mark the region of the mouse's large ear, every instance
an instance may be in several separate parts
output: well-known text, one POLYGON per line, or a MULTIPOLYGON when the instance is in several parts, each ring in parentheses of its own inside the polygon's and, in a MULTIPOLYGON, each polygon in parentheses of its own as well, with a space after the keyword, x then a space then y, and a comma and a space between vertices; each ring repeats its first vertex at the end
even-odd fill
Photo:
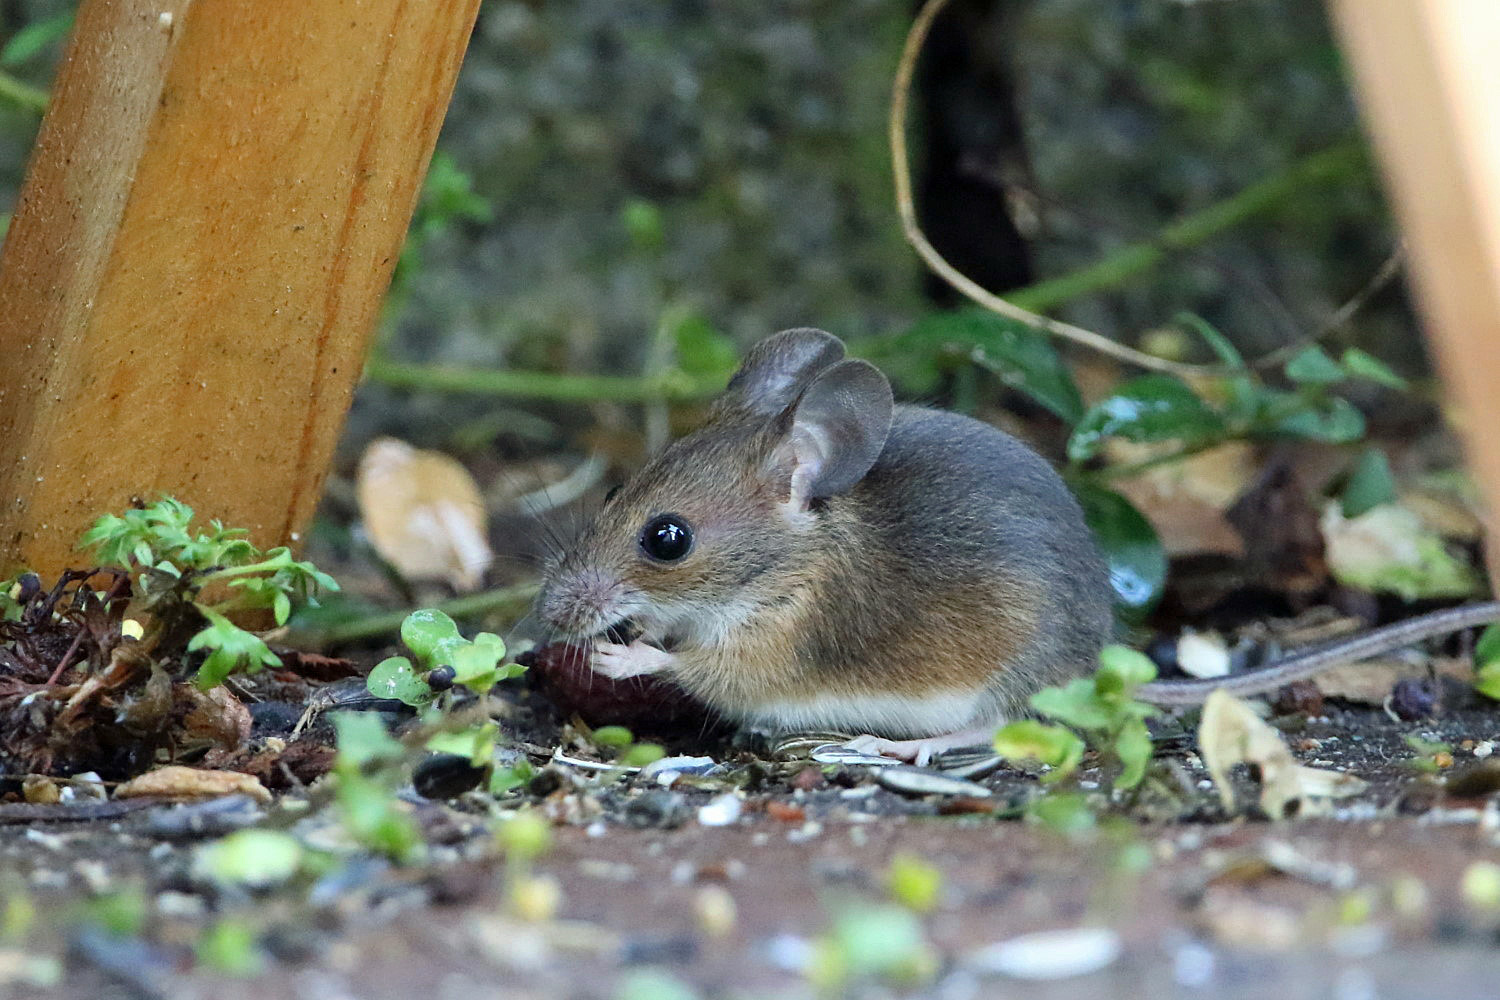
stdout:
POLYGON ((749 351, 714 407, 720 412, 740 411, 762 416, 774 416, 782 413, 796 400, 813 377, 844 357, 844 344, 836 337, 818 329, 798 328, 783 331, 762 340, 749 351))
POLYGON ((783 417, 784 439, 772 450, 767 473, 787 486, 789 503, 797 510, 805 510, 811 501, 847 491, 866 475, 884 448, 891 424, 893 403, 891 384, 877 368, 863 360, 846 360, 833 365, 817 375, 783 417))

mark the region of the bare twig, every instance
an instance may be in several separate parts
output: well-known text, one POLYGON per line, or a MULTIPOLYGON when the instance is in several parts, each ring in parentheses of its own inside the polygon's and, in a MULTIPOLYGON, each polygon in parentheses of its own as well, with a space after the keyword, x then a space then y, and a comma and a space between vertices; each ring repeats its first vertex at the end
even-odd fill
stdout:
POLYGON ((1252 363, 1252 367, 1263 370, 1278 366, 1297 354, 1342 328, 1367 305, 1370 300, 1390 284, 1400 272, 1405 262, 1405 246, 1399 243, 1363 287, 1330 315, 1316 332, 1298 341, 1274 350, 1258 358, 1252 363))
MULTIPOLYGON (((1227 375, 1233 370, 1221 364, 1192 364, 1156 357, 1109 339, 1093 331, 1043 316, 1038 310, 1053 308, 1082 294, 1118 286, 1130 277, 1157 265, 1172 250, 1183 250, 1237 223, 1308 184, 1344 173, 1360 149, 1346 142, 1317 153, 1274 176, 1167 227, 1156 239, 1125 248, 1080 271, 1021 289, 1004 299, 977 284, 948 262, 927 239, 917 219, 912 190, 906 132, 910 91, 916 65, 934 20, 949 0, 927 0, 912 24, 896 70, 890 107, 889 136, 897 209, 905 236, 931 271, 976 304, 1005 317, 1140 368, 1183 376, 1227 375)), ((1346 322, 1395 272, 1396 265, 1388 260, 1368 289, 1345 306, 1316 334, 1255 361, 1256 368, 1271 367, 1346 322)))

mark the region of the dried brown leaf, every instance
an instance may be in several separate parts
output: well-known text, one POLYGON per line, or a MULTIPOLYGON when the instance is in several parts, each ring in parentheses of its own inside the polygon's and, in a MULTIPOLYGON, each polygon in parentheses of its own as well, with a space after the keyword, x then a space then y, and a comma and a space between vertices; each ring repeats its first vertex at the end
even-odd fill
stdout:
POLYGON ((360 462, 356 486, 358 503, 365 528, 377 553, 407 579, 443 579, 459 590, 475 590, 493 559, 486 535, 486 513, 479 488, 462 464, 442 453, 420 450, 393 438, 379 438, 369 445, 360 462))
POLYGON ((204 770, 178 765, 169 765, 147 773, 118 786, 115 798, 126 798, 151 796, 175 799, 189 799, 208 798, 242 793, 264 804, 271 801, 271 794, 256 778, 239 772, 204 770))

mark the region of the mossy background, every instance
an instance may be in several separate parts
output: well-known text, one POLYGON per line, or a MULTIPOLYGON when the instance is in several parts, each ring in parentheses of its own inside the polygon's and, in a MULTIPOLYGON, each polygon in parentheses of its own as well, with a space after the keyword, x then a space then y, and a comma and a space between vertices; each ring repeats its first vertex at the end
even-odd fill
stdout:
MULTIPOLYGON (((772 0, 754 4, 632 0, 486 0, 440 144, 490 207, 489 222, 457 220, 431 234, 388 311, 380 349, 393 358, 480 367, 630 373, 645 366, 651 334, 668 310, 692 311, 742 345, 785 325, 819 325, 850 338, 899 332, 935 307, 924 295, 922 269, 901 237, 893 206, 885 127, 892 75, 913 7, 875 0, 772 0), (623 214, 634 199, 660 212, 660 247, 633 240, 623 214)), ((975 46, 1011 66, 1022 145, 1005 153, 1004 173, 1031 190, 1026 237, 1036 278, 1064 275, 1341 139, 1357 135, 1356 118, 1321 5, 1300 0, 977 0, 966 5, 975 46)), ((1184 309, 1205 316, 1251 356, 1307 334, 1367 279, 1393 246, 1393 233, 1369 162, 1338 183, 1318 187, 1115 291, 1073 301, 1060 317, 1129 341, 1184 309)), ((476 403, 366 387, 355 410, 350 446, 379 429, 435 444, 476 410, 476 403)), ((1362 316, 1354 338, 1406 372, 1421 366, 1421 348, 1399 291, 1390 291, 1362 316)), ((0 105, 0 212, 12 204, 36 125, 35 115, 0 105)), ((0 38, 70 8, 59 0, 0 2, 0 38)), ((1000 111, 961 91, 943 106, 968 133, 982 135, 1000 111)), ((61 46, 56 44, 9 71, 45 86, 61 46)), ((921 149, 924 121, 913 120, 914 145, 921 149)))

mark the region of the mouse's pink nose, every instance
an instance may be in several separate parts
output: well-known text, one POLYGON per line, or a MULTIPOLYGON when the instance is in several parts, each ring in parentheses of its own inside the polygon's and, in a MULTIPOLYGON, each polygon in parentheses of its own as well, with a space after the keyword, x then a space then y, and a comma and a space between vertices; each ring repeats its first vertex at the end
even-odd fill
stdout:
POLYGON ((576 636, 587 636, 601 631, 615 620, 612 609, 619 597, 621 586, 619 579, 596 569, 587 568, 571 571, 565 570, 544 588, 538 602, 538 612, 546 622, 564 632, 576 636))

